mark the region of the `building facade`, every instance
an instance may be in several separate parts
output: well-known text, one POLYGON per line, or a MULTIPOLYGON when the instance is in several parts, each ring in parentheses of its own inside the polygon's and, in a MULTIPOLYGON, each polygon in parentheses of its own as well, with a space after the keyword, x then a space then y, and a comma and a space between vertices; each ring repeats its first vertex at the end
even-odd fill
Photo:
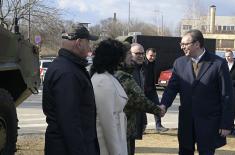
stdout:
POLYGON ((234 49, 235 49, 235 16, 217 16, 215 15, 216 11, 216 7, 214 5, 210 7, 210 14, 211 15, 198 17, 198 19, 183 19, 181 22, 181 36, 186 32, 189 30, 194 29, 198 29, 202 31, 204 35, 205 38, 211 38, 216 39, 216 48, 219 50, 224 50, 229 48, 234 49))

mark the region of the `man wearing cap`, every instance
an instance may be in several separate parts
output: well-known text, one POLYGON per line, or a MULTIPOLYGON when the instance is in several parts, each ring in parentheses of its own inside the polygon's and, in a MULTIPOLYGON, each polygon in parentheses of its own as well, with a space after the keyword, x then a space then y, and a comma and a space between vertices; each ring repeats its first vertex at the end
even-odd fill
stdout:
POLYGON ((58 57, 52 62, 47 71, 45 77, 43 89, 43 102, 42 100, 43 111, 46 116, 47 127, 45 135, 45 155, 99 155, 99 148, 96 130, 96 108, 93 89, 89 75, 85 68, 87 63, 86 57, 90 51, 89 40, 97 40, 98 38, 89 34, 89 32, 84 26, 77 26, 72 28, 69 33, 63 33, 62 38, 62 46, 58 53, 58 57))

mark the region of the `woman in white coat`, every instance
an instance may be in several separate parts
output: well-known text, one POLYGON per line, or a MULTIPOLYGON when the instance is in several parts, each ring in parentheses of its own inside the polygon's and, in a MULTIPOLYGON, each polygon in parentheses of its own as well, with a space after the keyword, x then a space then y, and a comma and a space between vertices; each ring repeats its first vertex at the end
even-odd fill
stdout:
POLYGON ((96 120, 97 130, 97 135, 99 143, 100 149, 100 155, 127 155, 126 126, 126 117, 123 111, 124 107, 127 102, 128 98, 124 90, 121 85, 116 79, 113 75, 117 68, 120 62, 124 60, 127 50, 126 46, 116 40, 109 39, 102 41, 94 51, 95 55, 93 59, 93 64, 91 68, 91 73, 92 77, 91 80, 93 85, 97 110, 97 116, 96 120))

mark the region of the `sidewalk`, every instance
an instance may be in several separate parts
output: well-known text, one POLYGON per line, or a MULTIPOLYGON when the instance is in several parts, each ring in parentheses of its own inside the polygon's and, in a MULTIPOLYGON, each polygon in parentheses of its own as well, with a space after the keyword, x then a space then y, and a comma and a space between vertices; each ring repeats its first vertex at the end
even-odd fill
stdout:
MULTIPOLYGON (((136 155, 177 155, 178 153, 178 147, 177 134, 177 130, 175 129, 171 129, 168 131, 164 133, 159 134, 154 131, 155 130, 148 129, 142 140, 138 140, 136 143, 136 155)), ((225 146, 221 148, 216 151, 216 155, 235 155, 235 137, 229 136, 228 139, 228 144, 225 146)))
MULTIPOLYGON (((159 134, 155 133, 155 130, 151 130, 147 129, 142 141, 140 140, 136 141, 136 154, 134 155, 177 155, 178 149, 178 143, 177 138, 176 129, 171 129, 168 131, 164 133, 159 134)), ((42 155, 45 153, 43 152, 44 146, 44 134, 24 134, 26 135, 21 135, 18 137, 17 146, 17 151, 16 155, 42 155)), ((235 137, 228 136, 228 144, 225 146, 216 151, 216 155, 235 155, 235 137)))

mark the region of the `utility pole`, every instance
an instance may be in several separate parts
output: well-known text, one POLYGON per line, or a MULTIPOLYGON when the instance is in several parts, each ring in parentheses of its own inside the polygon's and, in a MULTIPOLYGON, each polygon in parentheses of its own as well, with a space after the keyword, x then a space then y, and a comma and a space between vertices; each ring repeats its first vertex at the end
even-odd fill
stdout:
POLYGON ((2 0, 0 0, 0 8, 2 8, 2 0))
POLYGON ((30 10, 31 5, 31 1, 29 0, 28 1, 28 39, 30 43, 31 31, 31 8, 30 10))
POLYGON ((157 12, 160 16, 159 21, 161 20, 161 26, 159 23, 159 35, 160 33, 163 37, 164 33, 164 27, 163 14, 162 12, 156 9, 154 11, 156 14, 156 22, 157 20, 157 12))
POLYGON ((162 37, 164 34, 164 30, 163 17, 163 13, 161 11, 161 29, 162 37))
POLYGON ((156 22, 156 27, 155 25, 156 29, 155 32, 156 30, 156 35, 159 35, 159 27, 157 13, 158 15, 158 10, 156 9, 154 9, 154 14, 156 22))
MULTIPOLYGON (((0 11, 2 11, 3 0, 0 0, 0 11)), ((4 18, 0 17, 0 25, 4 24, 3 23, 3 19, 4 18)))
POLYGON ((130 30, 130 5, 131 1, 130 3, 131 0, 129 0, 128 11, 128 34, 130 30))

